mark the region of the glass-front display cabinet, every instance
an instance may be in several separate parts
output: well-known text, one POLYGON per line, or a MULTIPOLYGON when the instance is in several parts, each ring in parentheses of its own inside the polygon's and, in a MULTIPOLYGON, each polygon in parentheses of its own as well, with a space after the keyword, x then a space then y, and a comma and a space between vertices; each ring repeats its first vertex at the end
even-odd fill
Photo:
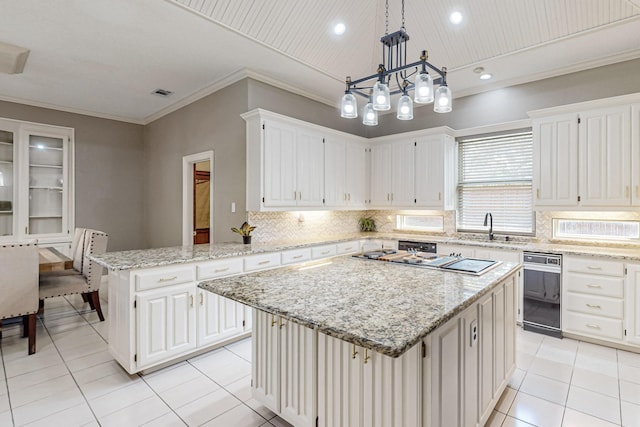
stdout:
POLYGON ((63 252, 73 231, 74 222, 73 171, 73 129, 68 128, 0 119, 0 240, 5 241, 37 240, 39 245, 59 247, 63 252))

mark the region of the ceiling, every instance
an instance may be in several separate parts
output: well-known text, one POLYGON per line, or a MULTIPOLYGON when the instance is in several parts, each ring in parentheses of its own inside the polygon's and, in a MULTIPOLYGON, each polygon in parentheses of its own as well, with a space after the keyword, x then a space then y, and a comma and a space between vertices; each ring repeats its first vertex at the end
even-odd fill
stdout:
MULTIPOLYGON (((0 0, 0 41, 31 49, 23 74, 0 74, 0 99, 144 124, 240 79, 249 76, 337 107, 347 74, 355 78, 373 74, 381 57, 380 38, 385 33, 385 2, 380 0, 268 0, 52 0, 0 0), (344 22, 347 31, 340 37, 331 32, 336 22, 344 22), (174 92, 165 98, 150 94, 159 87, 174 92)), ((640 0, 405 0, 406 31, 410 36, 408 57, 417 59, 421 50, 429 50, 429 61, 438 67, 447 66, 449 85, 456 97, 640 57, 640 0), (465 17, 460 25, 450 24, 448 16, 455 9, 465 17), (483 82, 473 70, 480 66, 495 76, 483 82)), ((389 33, 400 28, 400 0, 389 0, 389 33)))

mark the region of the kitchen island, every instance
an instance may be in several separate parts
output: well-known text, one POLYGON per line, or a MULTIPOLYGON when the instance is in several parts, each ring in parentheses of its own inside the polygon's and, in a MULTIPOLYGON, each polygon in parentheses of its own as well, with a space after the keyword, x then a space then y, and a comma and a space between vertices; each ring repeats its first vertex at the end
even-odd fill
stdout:
POLYGON ((480 276, 423 269, 388 263, 369 262, 349 257, 336 257, 319 263, 299 265, 247 275, 200 282, 200 288, 254 308, 252 375, 253 396, 295 426, 483 426, 502 393, 515 366, 515 286, 520 264, 504 263, 480 276))

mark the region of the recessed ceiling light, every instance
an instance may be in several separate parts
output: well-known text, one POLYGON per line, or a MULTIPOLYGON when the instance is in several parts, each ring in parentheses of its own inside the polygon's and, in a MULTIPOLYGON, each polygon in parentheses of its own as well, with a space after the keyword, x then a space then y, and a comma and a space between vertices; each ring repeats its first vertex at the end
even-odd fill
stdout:
POLYGON ((455 25, 457 25, 461 23, 463 19, 463 15, 458 11, 455 11, 451 13, 449 18, 451 23, 455 25))
POLYGON ((337 35, 342 35, 346 31, 346 27, 344 23, 337 23, 334 27, 334 33, 337 35))
POLYGON ((481 80, 487 80, 492 78, 493 77, 491 73, 483 73, 485 74, 481 74, 480 77, 481 80))

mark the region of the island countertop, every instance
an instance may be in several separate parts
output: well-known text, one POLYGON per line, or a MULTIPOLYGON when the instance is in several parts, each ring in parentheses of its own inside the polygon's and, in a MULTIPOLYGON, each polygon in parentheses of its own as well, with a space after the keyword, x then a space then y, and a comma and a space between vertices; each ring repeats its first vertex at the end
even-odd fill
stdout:
POLYGON ((199 287, 255 308, 318 330, 326 334, 392 357, 398 357, 431 332, 479 299, 505 278, 519 269, 521 264, 504 263, 480 276, 427 269, 382 262, 374 262, 343 256, 315 264, 299 265, 245 275, 200 282, 199 287))

